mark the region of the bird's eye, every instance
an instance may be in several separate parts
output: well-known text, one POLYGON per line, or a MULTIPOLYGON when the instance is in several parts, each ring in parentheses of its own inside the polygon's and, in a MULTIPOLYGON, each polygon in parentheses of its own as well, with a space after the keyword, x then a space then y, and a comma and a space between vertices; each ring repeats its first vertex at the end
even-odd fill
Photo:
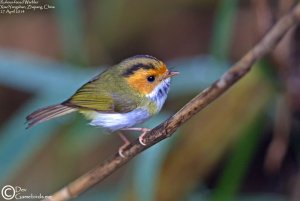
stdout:
POLYGON ((152 82, 155 81, 155 76, 151 76, 147 77, 148 82, 152 82))

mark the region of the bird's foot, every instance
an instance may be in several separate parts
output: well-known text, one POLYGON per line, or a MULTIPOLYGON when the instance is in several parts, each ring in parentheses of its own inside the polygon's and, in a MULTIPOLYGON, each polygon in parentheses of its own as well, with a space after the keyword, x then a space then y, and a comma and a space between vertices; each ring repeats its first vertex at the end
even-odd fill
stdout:
POLYGON ((120 137, 124 143, 121 147, 119 147, 118 151, 119 155, 123 158, 125 158, 125 155, 123 154, 124 152, 124 150, 126 150, 130 144, 130 142, 124 134, 120 133, 118 133, 120 137))
POLYGON ((147 128, 125 128, 121 130, 139 131, 143 133, 139 136, 139 141, 141 145, 146 146, 146 143, 144 142, 145 136, 151 129, 147 128))
POLYGON ((150 130, 151 129, 144 128, 143 132, 139 137, 139 141, 141 145, 146 146, 147 145, 144 141, 146 135, 150 130))

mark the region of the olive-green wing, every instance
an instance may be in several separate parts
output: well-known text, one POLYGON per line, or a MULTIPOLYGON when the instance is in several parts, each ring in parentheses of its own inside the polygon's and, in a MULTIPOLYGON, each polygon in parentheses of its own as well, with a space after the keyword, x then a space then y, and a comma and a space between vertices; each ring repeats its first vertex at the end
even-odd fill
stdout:
MULTIPOLYGON (((137 102, 127 93, 121 89, 117 93, 112 89, 117 87, 112 87, 106 83, 100 82, 97 80, 92 80, 86 84, 81 87, 71 98, 64 103, 66 105, 77 107, 85 109, 89 109, 99 111, 114 112, 123 113, 131 111, 137 107, 137 102)), ((110 84, 116 84, 115 82, 110 84)))
POLYGON ((77 90, 73 96, 65 102, 63 103, 66 105, 74 106, 79 108, 95 110, 100 111, 107 111, 111 112, 115 109, 114 108, 113 100, 109 93, 106 92, 106 90, 101 89, 101 86, 97 86, 97 83, 93 81, 90 81, 77 90))
POLYGON ((139 104, 139 98, 136 97, 132 94, 125 91, 127 90, 123 90, 118 93, 111 93, 114 95, 112 95, 114 103, 114 111, 120 113, 124 113, 129 112, 137 108, 139 104))

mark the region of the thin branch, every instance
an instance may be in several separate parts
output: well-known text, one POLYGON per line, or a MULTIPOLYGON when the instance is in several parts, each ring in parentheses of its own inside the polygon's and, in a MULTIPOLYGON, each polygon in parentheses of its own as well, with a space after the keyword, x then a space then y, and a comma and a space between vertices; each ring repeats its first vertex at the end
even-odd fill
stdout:
POLYGON ((251 67, 256 61, 272 51, 283 36, 291 27, 297 24, 300 18, 300 4, 298 4, 292 11, 280 19, 258 44, 253 47, 248 53, 229 70, 218 80, 209 87, 203 91, 190 101, 180 110, 173 116, 150 131, 145 137, 144 142, 148 145, 146 146, 141 145, 138 140, 134 141, 124 153, 124 159, 117 153, 110 159, 94 168, 51 196, 51 197, 46 200, 59 201, 64 201, 76 197, 99 182, 100 182, 113 173, 119 168, 125 164, 138 154, 164 139, 171 136, 176 130, 180 126, 187 121, 193 116, 204 108, 221 95, 247 73, 251 68, 251 67))
POLYGON ((277 98, 277 104, 275 112, 275 120, 274 125, 273 136, 266 153, 264 164, 265 169, 269 174, 273 174, 278 173, 282 165, 284 159, 287 153, 290 136, 291 130, 291 125, 292 117, 290 103, 290 97, 288 93, 286 93, 281 96, 277 98))

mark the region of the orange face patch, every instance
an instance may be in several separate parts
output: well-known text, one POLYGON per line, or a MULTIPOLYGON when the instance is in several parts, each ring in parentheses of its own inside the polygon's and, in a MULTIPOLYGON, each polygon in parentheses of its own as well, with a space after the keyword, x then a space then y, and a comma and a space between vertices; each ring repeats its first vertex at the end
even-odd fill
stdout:
POLYGON ((166 65, 164 64, 154 69, 144 69, 142 68, 138 70, 132 75, 126 78, 125 78, 130 86, 139 91, 139 92, 143 94, 147 94, 151 93, 154 88, 161 83, 161 82, 168 71, 166 65), (154 80, 152 81, 153 80, 148 78, 152 76, 154 77, 154 80))

